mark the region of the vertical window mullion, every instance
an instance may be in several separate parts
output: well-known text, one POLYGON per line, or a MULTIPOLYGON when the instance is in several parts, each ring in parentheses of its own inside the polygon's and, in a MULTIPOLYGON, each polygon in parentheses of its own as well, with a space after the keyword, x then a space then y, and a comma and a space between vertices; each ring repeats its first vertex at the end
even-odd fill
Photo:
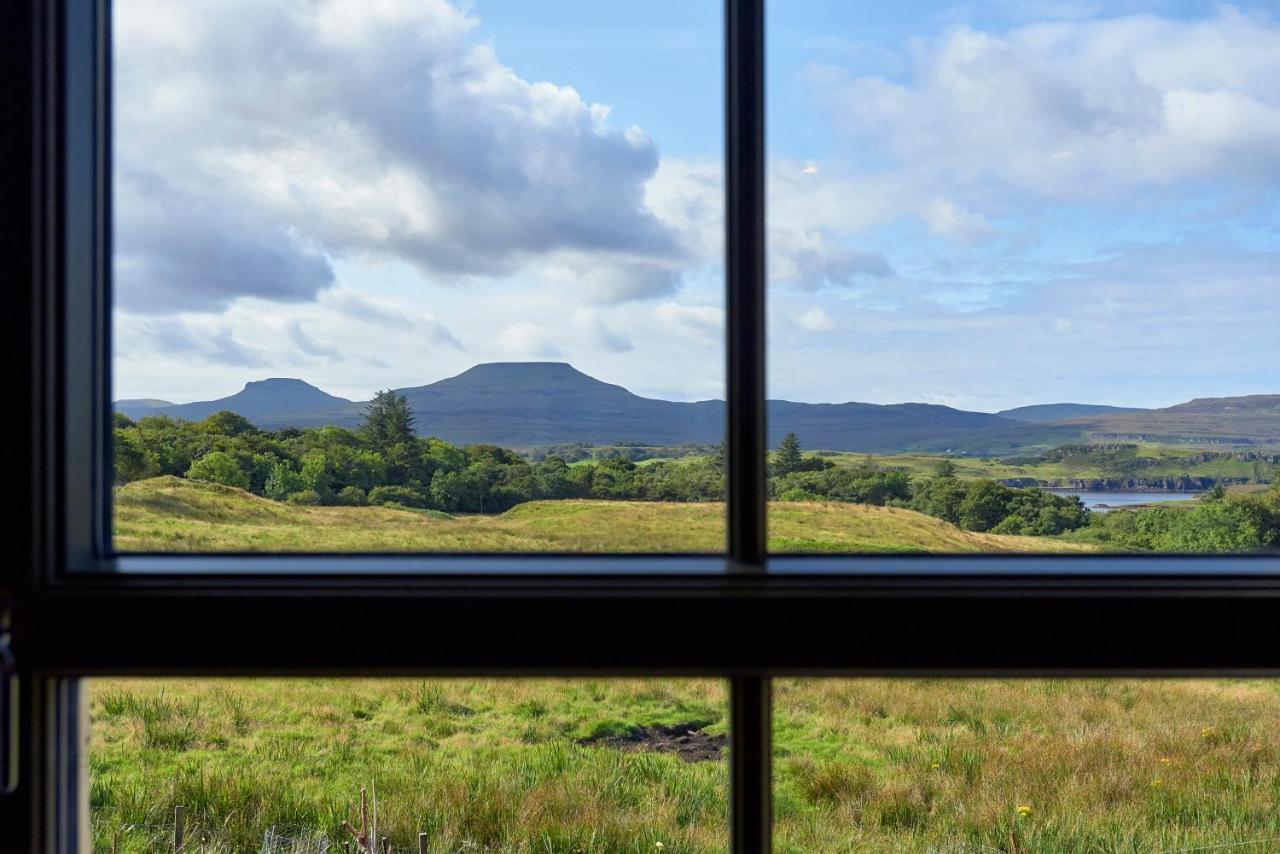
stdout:
MULTIPOLYGON (((766 571, 765 348, 765 221, 764 0, 725 0, 726 156, 726 179, 727 515, 730 572, 757 575, 766 571)), ((772 826, 771 793, 771 688, 769 679, 757 674, 735 677, 731 684, 731 849, 739 854, 766 854, 771 848, 772 826)))
POLYGON ((730 834, 731 850, 736 854, 768 854, 771 850, 772 833, 771 712, 771 679, 761 676, 734 677, 731 684, 730 736, 731 740, 730 760, 731 806, 730 834))
POLYGON ((763 0, 726 0, 726 154, 726 237, 727 449, 726 455, 728 551, 733 572, 763 573, 765 560, 765 502, 766 498, 764 374, 765 368, 765 217, 763 0))

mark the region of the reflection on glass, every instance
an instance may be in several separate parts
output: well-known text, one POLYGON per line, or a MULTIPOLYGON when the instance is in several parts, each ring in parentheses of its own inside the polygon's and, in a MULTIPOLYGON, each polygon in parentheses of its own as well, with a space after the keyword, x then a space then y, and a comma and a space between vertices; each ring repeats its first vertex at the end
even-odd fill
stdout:
POLYGON ((919 2, 870 6, 804 0, 769 4, 769 186, 770 410, 772 547, 788 552, 1273 552, 1280 544, 1280 345, 1275 271, 1280 260, 1279 148, 1263 141, 1280 116, 1272 80, 1280 30, 1273 3, 1088 4, 919 2))
POLYGON ((724 549, 723 482, 722 62, 720 4, 710 0, 629 5, 442 0, 393 4, 326 0, 120 0, 112 5, 114 76, 114 422, 115 546, 122 551, 322 551, 712 552, 724 549))
POLYGON ((419 836, 429 852, 488 851, 724 851, 727 845, 726 691, 720 682, 690 680, 252 680, 95 680, 89 684, 91 801, 95 850, 117 852, 171 851, 178 832, 185 836, 186 852, 273 852, 357 851, 356 834, 373 839, 377 850, 419 851, 419 836))
POLYGON ((775 683, 775 849, 782 851, 999 851, 1003 852, 1176 851, 1273 844, 1275 792, 1280 782, 1280 750, 1273 732, 1280 706, 1276 685, 1264 681, 1110 680, 788 680, 775 683))

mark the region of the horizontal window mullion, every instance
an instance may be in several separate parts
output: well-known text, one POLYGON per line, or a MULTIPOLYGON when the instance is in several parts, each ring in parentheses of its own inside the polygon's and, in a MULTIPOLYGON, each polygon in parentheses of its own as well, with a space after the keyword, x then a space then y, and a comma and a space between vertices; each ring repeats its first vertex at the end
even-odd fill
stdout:
POLYGON ((698 674, 765 673, 971 673, 1280 672, 1280 632, 1274 629, 1280 591, 1246 588, 1205 597, 1196 591, 1047 590, 878 589, 817 583, 775 586, 764 596, 760 584, 713 585, 657 578, 647 585, 509 589, 339 586, 314 592, 288 586, 275 590, 196 588, 62 593, 31 600, 15 627, 15 650, 25 665, 77 673, 225 673, 320 672, 561 673, 586 672, 698 674))

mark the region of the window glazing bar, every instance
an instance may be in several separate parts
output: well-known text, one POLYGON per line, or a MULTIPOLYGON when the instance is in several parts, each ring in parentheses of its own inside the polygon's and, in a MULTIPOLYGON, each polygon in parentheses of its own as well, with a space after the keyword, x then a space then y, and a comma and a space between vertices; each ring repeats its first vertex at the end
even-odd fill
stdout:
POLYGON ((766 490, 765 451, 765 161, 763 0, 726 0, 725 19, 726 45, 726 254, 727 444, 726 456, 728 548, 732 572, 763 573, 765 566, 765 512, 766 490))

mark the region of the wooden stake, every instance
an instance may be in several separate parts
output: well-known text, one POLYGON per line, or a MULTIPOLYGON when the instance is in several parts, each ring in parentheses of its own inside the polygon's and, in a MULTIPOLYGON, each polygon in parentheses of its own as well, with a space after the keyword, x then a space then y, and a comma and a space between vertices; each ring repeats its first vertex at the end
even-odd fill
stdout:
POLYGON ((175 806, 174 851, 178 854, 182 854, 185 842, 185 808, 182 806, 175 806))
POLYGON ((418 850, 419 854, 427 854, 428 839, 428 835, 425 831, 418 834, 418 850))

